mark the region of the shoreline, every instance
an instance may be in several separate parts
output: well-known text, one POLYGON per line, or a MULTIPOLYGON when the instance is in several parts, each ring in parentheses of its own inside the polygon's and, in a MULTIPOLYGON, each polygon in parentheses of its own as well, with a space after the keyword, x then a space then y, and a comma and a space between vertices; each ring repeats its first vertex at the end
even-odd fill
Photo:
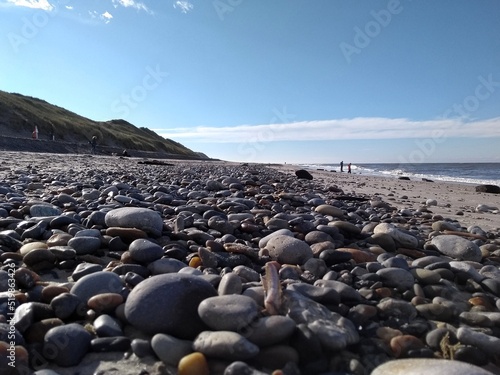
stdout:
POLYGON ((404 180, 387 176, 374 176, 354 173, 350 174, 343 172, 332 172, 324 170, 307 169, 300 165, 284 164, 280 166, 270 166, 274 168, 293 175, 295 170, 304 169, 313 175, 314 180, 323 184, 333 184, 352 194, 363 194, 374 197, 378 196, 401 209, 413 207, 424 207, 427 199, 437 199, 437 206, 432 206, 430 210, 434 213, 460 222, 467 226, 484 224, 489 230, 500 231, 500 194, 481 193, 475 191, 476 184, 435 180, 433 183, 414 179, 404 180), (487 211, 476 211, 479 205, 485 205, 495 209, 487 211), (464 214, 456 214, 460 212, 464 214))

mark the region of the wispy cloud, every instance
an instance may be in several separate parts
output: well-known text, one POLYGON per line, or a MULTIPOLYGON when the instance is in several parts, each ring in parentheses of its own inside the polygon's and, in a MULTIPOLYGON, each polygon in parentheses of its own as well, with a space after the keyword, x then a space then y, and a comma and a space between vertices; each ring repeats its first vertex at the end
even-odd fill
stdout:
POLYGON ((131 8, 149 13, 154 13, 143 3, 138 1, 132 0, 111 0, 116 9, 116 7, 121 6, 127 8, 131 8))
POLYGON ((109 23, 113 17, 107 10, 105 13, 104 11, 104 13, 100 15, 101 19, 105 20, 105 23, 109 23))
POLYGON ((193 10, 194 6, 193 4, 188 1, 175 1, 173 5, 173 6, 175 9, 179 9, 182 13, 187 13, 193 10))
POLYGON ((243 125, 227 127, 207 127, 156 129, 154 130, 166 138, 182 139, 201 142, 237 143, 243 140, 256 140, 260 142, 283 141, 347 140, 352 139, 442 138, 461 137, 479 138, 484 137, 500 137, 500 117, 492 119, 468 122, 461 119, 444 119, 421 121, 414 121, 403 118, 361 118, 309 121, 256 125, 243 125))
POLYGON ((97 19, 102 21, 107 24, 113 19, 113 16, 107 11, 106 11, 103 13, 102 14, 96 11, 89 11, 89 14, 91 18, 95 20, 97 19))
POLYGON ((51 4, 50 4, 48 0, 7 0, 7 3, 16 6, 25 7, 35 9, 39 9, 47 11, 52 11, 55 7, 51 4))

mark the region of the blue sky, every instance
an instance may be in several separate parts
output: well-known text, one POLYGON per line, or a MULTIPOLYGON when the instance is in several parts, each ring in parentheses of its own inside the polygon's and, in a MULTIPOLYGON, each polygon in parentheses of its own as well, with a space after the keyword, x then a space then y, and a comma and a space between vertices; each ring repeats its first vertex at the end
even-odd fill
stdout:
POLYGON ((95 120, 123 118, 137 126, 146 127, 211 157, 234 161, 303 163, 372 162, 500 162, 500 3, 496 0, 420 0, 357 1, 347 0, 192 0, 188 1, 82 0, 0 0, 0 90, 37 97, 95 120))

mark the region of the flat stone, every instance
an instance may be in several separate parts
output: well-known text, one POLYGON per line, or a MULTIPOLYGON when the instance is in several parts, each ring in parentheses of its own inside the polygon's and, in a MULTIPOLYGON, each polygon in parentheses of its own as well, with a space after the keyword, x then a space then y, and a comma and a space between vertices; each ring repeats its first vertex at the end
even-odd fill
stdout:
POLYGON ((202 353, 207 356, 233 361, 250 359, 256 356, 259 352, 259 347, 249 341, 244 337, 236 332, 228 331, 202 331, 195 339, 192 346, 194 350, 202 353))
POLYGON ((399 247, 414 248, 418 248, 418 239, 414 236, 410 234, 406 233, 401 230, 397 228, 392 224, 388 223, 379 223, 374 229, 374 234, 383 233, 390 235, 399 247))
POLYGON ((356 344, 359 340, 359 335, 354 325, 351 321, 336 313, 329 310, 324 306, 296 292, 284 290, 284 303, 288 312, 287 316, 293 319, 296 324, 306 324, 309 329, 318 337, 323 346, 331 350, 337 351, 341 350, 350 345, 356 344))
POLYGON ((326 204, 323 204, 318 206, 315 209, 315 211, 321 214, 339 218, 344 218, 343 210, 335 206, 326 204))
POLYGON ((260 308, 251 297, 240 295, 228 295, 224 296, 217 296, 204 299, 200 304, 198 308, 198 313, 203 322, 212 329, 218 331, 230 331, 241 332, 247 329, 248 326, 257 319, 260 313, 260 308))
POLYGON ((105 217, 105 222, 108 227, 117 227, 136 228, 144 231, 156 237, 160 236, 163 229, 163 221, 158 212, 146 208, 132 207, 124 207, 109 211, 105 217))
POLYGON ((437 248, 437 250, 443 254, 458 260, 467 260, 471 261, 480 262, 482 258, 481 252, 478 246, 474 243, 462 237, 455 235, 441 235, 433 238, 430 243, 437 248))

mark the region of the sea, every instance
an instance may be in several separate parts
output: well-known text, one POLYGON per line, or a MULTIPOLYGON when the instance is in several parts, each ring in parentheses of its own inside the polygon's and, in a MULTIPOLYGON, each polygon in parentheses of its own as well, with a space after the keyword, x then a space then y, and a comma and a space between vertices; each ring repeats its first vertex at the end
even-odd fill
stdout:
MULTIPOLYGON (((384 163, 382 164, 364 163, 351 164, 351 169, 353 174, 358 174, 376 176, 381 176, 398 178, 404 176, 408 177, 413 180, 427 179, 432 180, 471 184, 490 184, 500 186, 500 163, 414 163, 410 164, 384 163)), ((333 164, 301 164, 306 168, 340 172, 340 163, 333 164)), ((347 163, 344 163, 344 173, 347 173, 347 163)))

